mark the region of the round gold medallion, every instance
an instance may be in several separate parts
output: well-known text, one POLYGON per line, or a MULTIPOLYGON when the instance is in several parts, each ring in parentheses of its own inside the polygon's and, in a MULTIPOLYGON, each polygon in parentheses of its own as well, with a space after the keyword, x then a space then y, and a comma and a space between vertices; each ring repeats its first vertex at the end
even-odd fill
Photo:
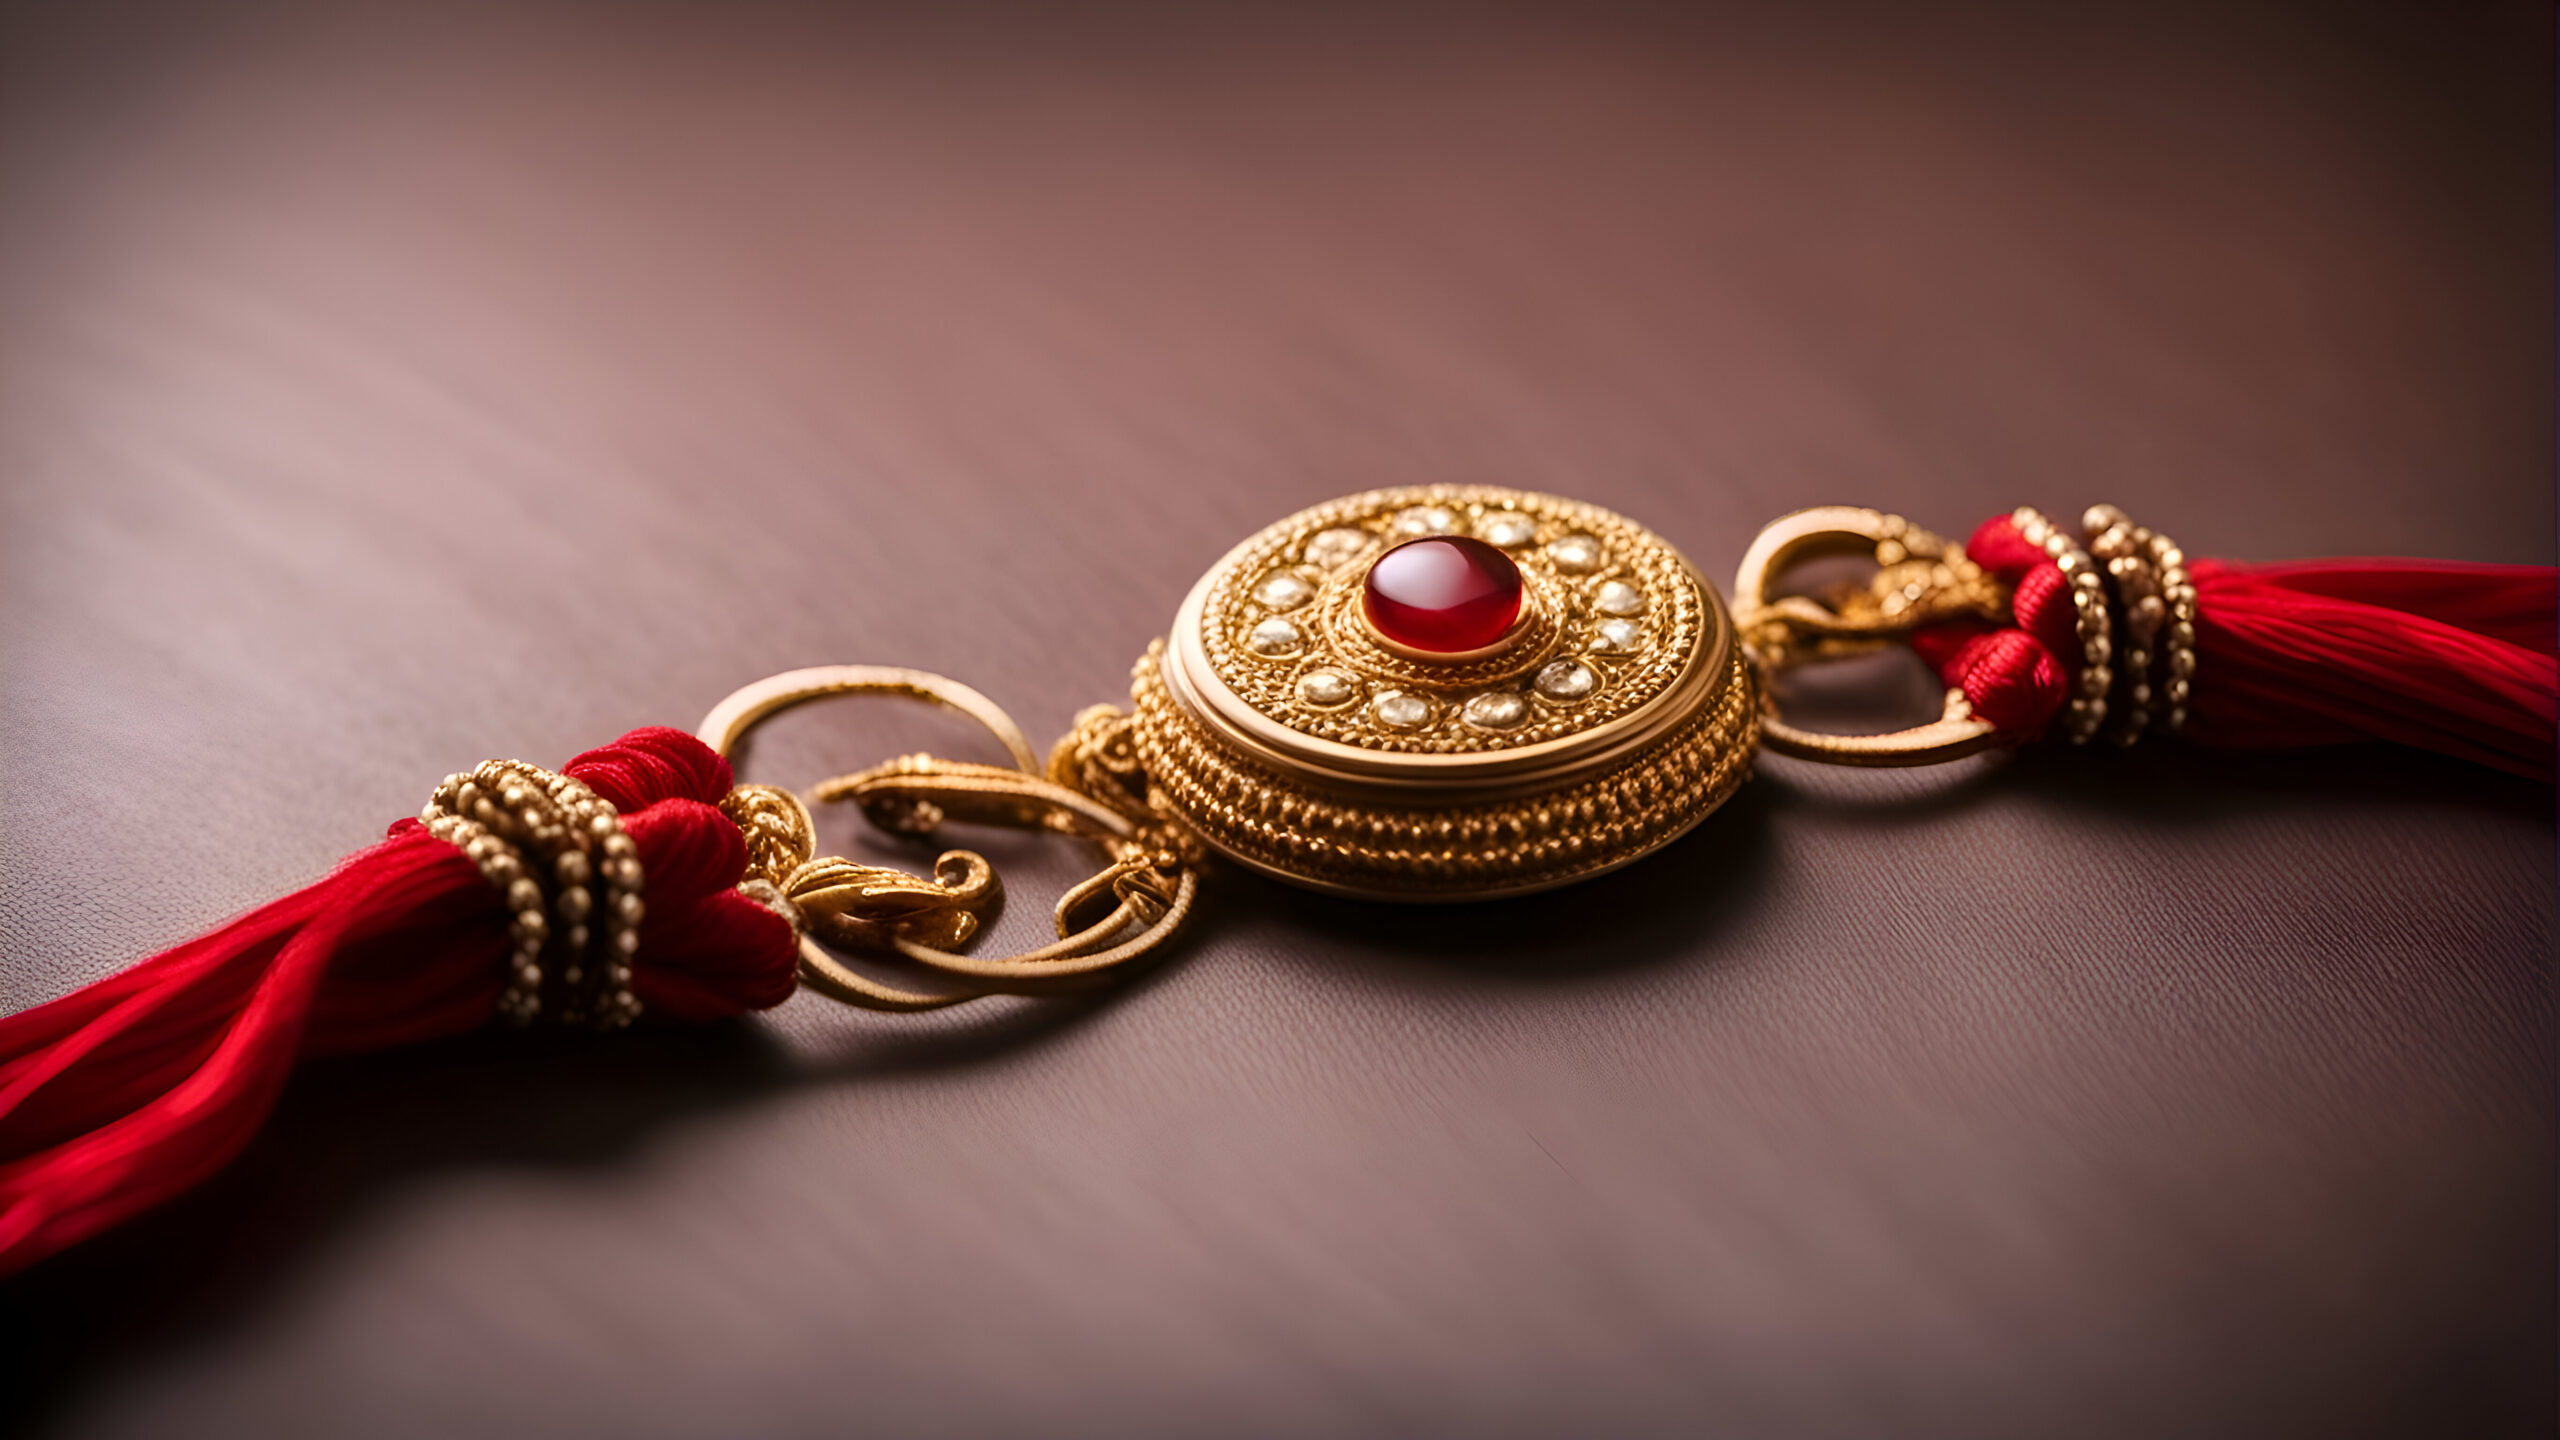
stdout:
POLYGON ((1134 674, 1135 748, 1164 805, 1215 848, 1252 867, 1316 889, 1381 898, 1451 901, 1549 888, 1623 865, 1676 838, 1721 803, 1745 775, 1760 725, 1756 692, 1723 602, 1678 552, 1646 529, 1601 508, 1539 494, 1487 487, 1415 487, 1356 495, 1292 515, 1243 542, 1206 574, 1134 674))

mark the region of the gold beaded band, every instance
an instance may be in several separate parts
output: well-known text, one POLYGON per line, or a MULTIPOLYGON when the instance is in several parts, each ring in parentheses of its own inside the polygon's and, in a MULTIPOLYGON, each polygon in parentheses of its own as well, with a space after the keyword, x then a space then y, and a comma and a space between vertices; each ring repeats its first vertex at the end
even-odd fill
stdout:
POLYGON ((2188 570, 2183 550, 2165 535, 2143 529, 2152 562, 2158 574, 2167 615, 2162 650, 2165 672, 2155 700, 2162 728, 2173 734, 2180 732, 2186 720, 2197 659, 2195 626, 2198 610, 2198 591, 2188 570))
POLYGON ((2098 504, 2083 514, 2083 531, 2088 550, 2106 569, 2122 641, 2116 658, 2117 691, 2123 698, 2110 739, 2121 748, 2136 744, 2153 717, 2152 646, 2167 616, 2158 573, 2152 557, 2148 532, 2138 530, 2118 507, 2098 504))
POLYGON ((1161 674, 1165 647, 1158 641, 1134 668, 1132 740, 1154 798, 1209 844, 1246 865, 1310 888, 1365 897, 1416 900, 1470 899, 1545 889, 1626 865, 1679 837, 1729 797, 1748 773, 1762 718, 1756 680, 1738 648, 1723 660, 1716 690, 1667 735, 1573 782, 1521 795, 1474 796, 1462 791, 1393 798, 1346 788, 1325 790, 1232 751, 1175 703, 1161 674))
POLYGON ((2074 695, 2065 716, 2065 733, 2073 744, 2084 744, 2097 734, 2108 714, 2108 697, 2113 675, 2114 650, 2104 582, 2092 556, 2032 507, 2018 507, 2011 519, 2023 538, 2042 549, 2071 583, 2077 636, 2082 650, 2074 695))
POLYGON ((630 983, 644 906, 642 865, 613 805, 580 781, 520 761, 489 760, 470 773, 447 776, 418 818, 431 835, 464 851, 509 906, 512 950, 498 1012, 513 1024, 527 1024, 543 1011, 546 990, 561 1022, 611 1030, 628 1026, 642 1010, 630 983), (601 955, 589 942, 601 932, 601 955))
POLYGON ((2174 735, 2184 726, 2196 662, 2195 629, 2198 596, 2181 549, 2165 535, 2134 523, 2118 506, 2092 506, 2082 518, 2090 552, 2106 564, 2128 639, 2115 670, 2127 705, 2123 721, 2113 738, 2122 746, 2135 743, 2148 723, 2174 735))

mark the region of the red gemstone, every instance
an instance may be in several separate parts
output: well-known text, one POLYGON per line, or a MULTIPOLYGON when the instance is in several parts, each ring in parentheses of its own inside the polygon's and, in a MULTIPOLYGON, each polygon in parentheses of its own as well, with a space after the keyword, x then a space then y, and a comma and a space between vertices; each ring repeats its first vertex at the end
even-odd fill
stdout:
POLYGON ((1372 564, 1364 580, 1364 612, 1371 627, 1385 639, 1409 649, 1436 654, 1454 654, 1492 646, 1511 627, 1521 608, 1523 584, 1518 566, 1498 548, 1467 537, 1430 537, 1409 542, 1388 551, 1372 564))

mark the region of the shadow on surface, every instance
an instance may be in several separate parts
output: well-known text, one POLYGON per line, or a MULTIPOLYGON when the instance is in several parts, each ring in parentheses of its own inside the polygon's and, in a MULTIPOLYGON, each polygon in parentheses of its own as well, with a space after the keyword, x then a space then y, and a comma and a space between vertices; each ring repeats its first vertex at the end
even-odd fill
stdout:
MULTIPOLYGON (((614 1168, 671 1126, 804 1089, 977 1066, 1041 1045, 1159 977, 1149 972, 1100 989, 1036 1001, 982 1001, 961 1024, 861 1034, 834 1056, 797 1055, 754 1020, 605 1037, 490 1032, 409 1050, 311 1064, 298 1073, 265 1131, 227 1172, 176 1203, 0 1284, 0 1431, 22 1434, 126 1362, 223 1333, 275 1305, 358 1220, 423 1177, 506 1166, 614 1168)), ((2440 757, 2376 747, 2265 755, 2219 753, 2183 746, 2091 755, 2052 745, 1918 779, 1772 765, 1690 834, 1640 864, 1560 891, 1479 904, 1416 907, 1312 895, 1229 868, 1219 874, 1208 923, 1224 931, 1297 932, 1320 964, 1400 967, 1409 976, 1564 985, 1716 953, 1718 941, 1771 901, 1776 818, 1793 810, 1863 825, 1911 827, 1996 796, 2153 826, 2212 825, 2245 813, 2384 805, 2471 808, 2548 821, 2550 788, 2440 757)))
MULTIPOLYGON (((320 1257, 390 1200, 437 1176, 511 1167, 610 1169, 626 1164, 669 1128, 799 1091, 987 1064, 1044 1044, 1189 958, 1196 939, 1150 970, 1095 989, 1035 1000, 988 999, 940 1024, 858 1033, 839 1052, 811 1058, 755 1020, 637 1030, 620 1036, 490 1031, 414 1048, 302 1066, 261 1134, 225 1172, 176 1202, 0 1282, 0 1433, 27 1433, 123 1367, 247 1325, 293 1291, 320 1257)), ((1558 982, 1674 958, 1732 915, 1767 867, 1767 790, 1750 786, 1723 811, 1648 862, 1560 893, 1458 907, 1393 906, 1307 896, 1228 868, 1219 873, 1207 923, 1223 928, 1281 911, 1317 935, 1443 965, 1558 982)))
POLYGON ((2554 791, 2548 785, 2450 757, 2377 744, 2284 751, 2230 751, 2174 742, 2145 744, 2130 751, 2041 744, 1913 771, 1857 771, 1786 759, 1763 765, 1762 783, 1784 807, 1885 829, 1924 825, 1998 797, 2151 827, 2210 825, 2232 818, 2355 806, 2450 808, 2546 821, 2553 817, 2554 791))
POLYGON ((625 1163, 670 1126, 800 1089, 982 1064, 1065 1032, 1129 986, 1036 1001, 981 1001, 968 1024, 915 1035, 868 1035, 836 1056, 794 1055, 759 1021, 739 1020, 698 1027, 641 1028, 618 1036, 488 1031, 425 1046, 303 1065, 249 1150, 210 1182, 167 1206, 0 1282, 0 1434, 28 1433, 122 1363, 224 1333, 269 1307, 366 1214, 423 1177, 508 1166, 608 1169, 625 1163))
POLYGON ((2158 825, 2213 823, 2232 815, 2357 806, 2450 808, 2548 821, 2554 816, 2554 789, 2546 784, 2455 758, 2380 743, 2282 751, 2219 750, 2176 742, 2115 753, 2082 755, 2062 746, 2033 746, 2019 752, 2012 761, 2015 786, 2044 805, 2158 825))

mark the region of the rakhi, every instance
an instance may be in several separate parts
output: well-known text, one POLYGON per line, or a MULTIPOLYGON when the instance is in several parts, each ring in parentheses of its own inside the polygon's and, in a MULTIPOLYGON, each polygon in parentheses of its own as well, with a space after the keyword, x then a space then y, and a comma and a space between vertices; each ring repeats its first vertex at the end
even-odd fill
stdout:
POLYGON ((1726 603, 1665 540, 1606 509, 1487 486, 1372 491, 1300 512, 1253 535, 1213 566, 1134 668, 1130 706, 1086 709, 1042 764, 1016 725, 976 690, 920 671, 838 665, 773 676, 723 700, 697 730, 639 729, 554 771, 495 760, 446 778, 421 812, 311 886, 58 1000, 0 1021, 0 1272, 19 1268, 198 1184, 248 1143, 297 1060, 434 1039, 502 1019, 617 1030, 642 1017, 704 1022, 778 1004, 800 985, 868 1009, 908 1010, 1085 985, 1163 951, 1200 904, 1203 877, 1222 861, 1304 887, 1383 900, 1457 902, 1559 887, 1637 861, 1703 821, 1746 779, 1758 750, 1847 765, 1923 765, 2046 737, 2120 747, 2158 736, 2240 748, 2393 740, 2551 781, 2560 688, 2552 569, 2367 558, 2251 567, 2200 560, 2109 506, 2089 510, 2075 533, 2026 509, 1985 522, 1961 548, 1883 512, 1834 506, 1786 516, 1751 544, 1726 603), (1107 864, 1055 904, 1055 942, 999 959, 963 953, 1002 897, 992 867, 966 850, 941 854, 928 877, 816 855, 810 810, 788 790, 734 782, 727 756, 767 715, 827 695, 920 697, 975 719, 999 741, 1010 766, 911 756, 816 786, 892 834, 924 838, 949 821, 1050 830, 1098 845, 1107 864), (1772 687, 1790 669, 1908 642, 1948 686, 1940 718, 1897 734, 1837 737, 1788 724, 1772 687), (1802 596, 1785 587, 1802 562, 1837 554, 1871 559, 1875 575, 1802 596))

